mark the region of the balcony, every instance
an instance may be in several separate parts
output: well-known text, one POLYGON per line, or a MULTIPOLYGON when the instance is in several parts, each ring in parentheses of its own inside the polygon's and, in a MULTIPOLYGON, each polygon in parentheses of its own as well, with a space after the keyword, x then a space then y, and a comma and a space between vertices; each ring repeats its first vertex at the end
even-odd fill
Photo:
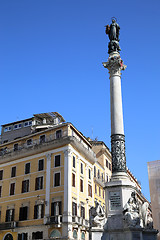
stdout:
POLYGON ((96 161, 96 157, 94 152, 92 150, 88 150, 82 143, 82 141, 78 141, 75 136, 67 136, 66 132, 65 134, 63 134, 61 138, 56 139, 54 135, 55 134, 52 134, 47 137, 46 138, 44 142, 40 142, 39 139, 33 141, 32 145, 29 145, 29 147, 26 143, 18 145, 18 148, 15 152, 13 148, 10 148, 10 149, 6 147, 0 149, 0 159, 1 163, 5 162, 6 161, 14 160, 18 158, 22 158, 30 155, 37 154, 43 151, 47 151, 51 149, 56 148, 63 146, 67 144, 71 144, 83 154, 90 159, 93 163, 96 161))
POLYGON ((77 225, 82 226, 89 227, 89 221, 85 219, 84 219, 81 217, 76 216, 72 216, 72 222, 77 225))
POLYGON ((83 226, 88 227, 89 227, 89 220, 83 219, 83 223, 82 221, 83 225, 83 226))
POLYGON ((62 224, 62 215, 57 215, 59 216, 50 216, 45 219, 45 224, 48 225, 54 224, 59 226, 60 225, 62 224))
POLYGON ((77 216, 72 216, 72 222, 79 225, 82 225, 82 218, 77 216))
POLYGON ((94 181, 104 188, 105 186, 104 181, 105 180, 100 177, 94 177, 94 181))
POLYGON ((17 227, 18 227, 18 222, 13 221, 11 222, 0 223, 0 230, 4 230, 13 229, 17 227))

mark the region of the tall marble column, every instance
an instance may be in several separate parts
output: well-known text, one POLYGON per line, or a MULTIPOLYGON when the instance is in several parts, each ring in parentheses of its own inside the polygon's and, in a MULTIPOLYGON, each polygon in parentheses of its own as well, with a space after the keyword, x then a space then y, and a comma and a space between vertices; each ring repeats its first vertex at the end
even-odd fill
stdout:
POLYGON ((121 70, 125 70, 126 66, 127 65, 124 65, 119 53, 120 52, 114 51, 112 52, 111 52, 109 56, 108 61, 103 63, 103 66, 109 70, 110 78, 110 97, 111 125, 111 142, 112 164, 112 172, 113 174, 119 172, 126 172, 126 166, 125 145, 125 137, 124 133, 123 116, 122 104, 121 83, 121 70))
POLYGON ((112 18, 112 23, 106 26, 106 33, 109 37, 108 51, 109 55, 108 61, 103 63, 103 66, 109 70, 110 78, 110 100, 111 108, 110 106, 111 116, 111 143, 112 165, 112 175, 111 180, 105 184, 105 195, 107 214, 107 221, 104 227, 104 231, 101 240, 108 240, 112 239, 115 240, 120 239, 135 240, 139 239, 144 240, 148 239, 155 240, 156 238, 156 231, 151 229, 150 233, 147 228, 142 223, 142 215, 143 215, 140 211, 144 206, 138 198, 139 192, 136 186, 135 182, 131 181, 127 174, 126 167, 125 144, 125 139, 123 121, 122 99, 121 92, 121 71, 125 70, 126 66, 123 62, 121 58, 119 53, 121 49, 119 45, 119 32, 120 28, 115 18, 112 18))

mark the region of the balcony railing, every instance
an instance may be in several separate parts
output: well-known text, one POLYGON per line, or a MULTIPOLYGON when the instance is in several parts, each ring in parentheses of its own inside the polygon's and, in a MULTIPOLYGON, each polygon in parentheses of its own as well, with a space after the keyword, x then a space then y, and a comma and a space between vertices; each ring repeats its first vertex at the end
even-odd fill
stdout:
POLYGON ((105 186, 104 182, 104 178, 98 177, 94 177, 94 181, 96 182, 103 187, 105 186))
POLYGON ((62 215, 57 215, 59 216, 51 216, 47 217, 45 224, 47 225, 52 224, 60 225, 62 222, 62 215))
POLYGON ((86 227, 89 227, 89 221, 85 219, 84 219, 81 217, 76 216, 72 216, 72 222, 78 225, 81 225, 82 227, 82 225, 86 227))
POLYGON ((46 137, 44 142, 40 142, 40 140, 38 139, 34 140, 31 145, 27 145, 27 143, 19 144, 18 145, 16 149, 16 150, 13 148, 2 147, 0 150, 0 160, 2 157, 2 159, 6 157, 13 157, 14 155, 18 155, 22 153, 28 152, 28 148, 31 152, 31 150, 38 150, 36 149, 43 147, 41 146, 46 146, 49 144, 57 144, 61 142, 59 141, 67 141, 69 142, 73 140, 78 142, 82 145, 84 149, 88 151, 90 155, 95 158, 95 153, 85 144, 83 140, 80 140, 80 141, 74 136, 68 136, 66 132, 64 132, 61 138, 56 138, 54 134, 52 134, 47 137, 46 137))
POLYGON ((13 221, 11 222, 0 223, 0 230, 13 229, 17 227, 18 227, 18 222, 13 221))

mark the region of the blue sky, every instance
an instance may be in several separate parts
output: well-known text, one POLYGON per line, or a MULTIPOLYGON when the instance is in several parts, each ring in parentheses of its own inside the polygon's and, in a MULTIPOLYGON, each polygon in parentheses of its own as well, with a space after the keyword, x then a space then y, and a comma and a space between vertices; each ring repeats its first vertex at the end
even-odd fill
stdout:
POLYGON ((105 25, 111 23, 111 17, 115 16, 121 28, 120 35, 121 56, 127 68, 122 75, 122 89, 126 147, 127 165, 142 185, 142 191, 149 200, 149 189, 147 167, 147 162, 160 158, 159 136, 160 132, 159 122, 160 116, 159 106, 160 98, 160 87, 159 66, 160 47, 159 43, 160 35, 159 27, 160 23, 160 17, 159 13, 160 5, 160 0, 146 1, 135 1, 79 0, 4 0, 0 0, 0 96, 1 100, 0 125, 10 122, 30 117, 35 113, 58 111, 68 122, 72 122, 84 135, 102 140, 110 147, 110 111, 109 78, 108 70, 103 67, 102 62, 107 61, 108 55, 108 38, 105 34, 105 25))

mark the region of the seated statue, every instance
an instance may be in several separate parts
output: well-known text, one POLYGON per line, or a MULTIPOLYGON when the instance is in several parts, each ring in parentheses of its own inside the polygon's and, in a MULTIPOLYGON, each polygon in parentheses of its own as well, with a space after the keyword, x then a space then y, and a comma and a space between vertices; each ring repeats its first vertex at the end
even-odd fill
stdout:
POLYGON ((149 203, 145 202, 141 204, 138 200, 134 191, 133 193, 132 191, 131 196, 126 204, 125 204, 123 212, 124 214, 124 223, 125 227, 139 227, 151 229, 153 228, 153 220, 148 210, 149 203))
POLYGON ((91 213, 90 220, 90 226, 93 227, 103 228, 104 225, 106 221, 105 212, 102 206, 97 202, 96 201, 96 205, 95 207, 91 207, 90 212, 91 213))
POLYGON ((140 220, 139 209, 139 205, 138 201, 136 197, 136 193, 132 191, 131 196, 126 204, 125 204, 123 212, 124 214, 124 223, 125 227, 140 227, 140 220))

